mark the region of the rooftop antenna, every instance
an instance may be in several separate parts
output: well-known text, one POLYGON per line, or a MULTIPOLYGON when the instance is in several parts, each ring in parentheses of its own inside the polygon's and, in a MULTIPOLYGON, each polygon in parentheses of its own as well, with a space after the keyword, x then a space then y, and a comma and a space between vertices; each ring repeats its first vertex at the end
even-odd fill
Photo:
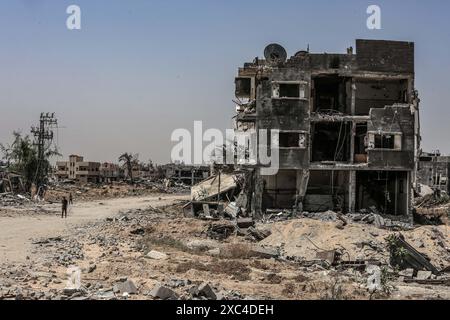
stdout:
POLYGON ((310 51, 310 46, 308 42, 307 49, 308 54, 310 51))

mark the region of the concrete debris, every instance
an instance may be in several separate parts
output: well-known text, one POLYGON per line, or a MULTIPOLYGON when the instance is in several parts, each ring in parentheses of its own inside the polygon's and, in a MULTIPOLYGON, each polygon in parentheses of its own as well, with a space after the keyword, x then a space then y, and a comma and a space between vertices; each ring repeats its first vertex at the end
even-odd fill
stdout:
POLYGON ((209 237, 213 239, 219 240, 223 240, 227 238, 233 234, 236 230, 236 229, 235 225, 230 223, 224 222, 220 223, 218 223, 210 224, 206 232, 208 236, 209 237))
POLYGON ((237 182, 238 176, 231 174, 222 174, 218 175, 212 176, 196 185, 192 187, 191 192, 191 201, 204 201, 217 198, 220 195, 228 192, 237 188, 237 182))
POLYGON ((150 259, 159 260, 166 260, 168 258, 167 254, 163 253, 153 250, 152 250, 146 254, 146 257, 150 259))
POLYGON ((373 265, 369 265, 366 270, 366 271, 369 276, 367 280, 367 289, 372 293, 378 291, 382 291, 383 287, 381 279, 382 274, 381 269, 379 266, 373 265))
POLYGON ((255 223, 253 219, 251 218, 238 218, 236 222, 238 227, 242 229, 246 229, 254 226, 255 223))
POLYGON ((404 270, 402 270, 399 272, 399 276, 401 276, 405 278, 413 278, 414 276, 414 269, 410 268, 404 270))
POLYGON ((278 258, 279 257, 279 253, 278 250, 274 249, 266 248, 259 246, 252 246, 250 251, 250 255, 256 257, 266 259, 278 258))
POLYGON ((199 296, 199 289, 198 285, 195 285, 188 289, 188 293, 193 297, 195 297, 199 296))
POLYGON ((262 221, 266 223, 271 223, 283 221, 294 218, 294 217, 293 213, 288 210, 287 210, 280 212, 277 211, 276 213, 272 212, 270 211, 272 210, 266 210, 266 214, 263 216, 262 221))
POLYGON ((113 291, 117 293, 121 293, 121 294, 125 293, 132 294, 137 294, 138 292, 138 291, 133 281, 128 279, 129 280, 123 281, 125 282, 120 282, 114 285, 113 291))
POLYGON ((169 283, 168 282, 168 286, 172 288, 176 288, 183 287, 191 285, 191 281, 189 280, 171 279, 169 283))
POLYGON ((3 206, 22 206, 31 202, 31 200, 27 197, 20 194, 6 193, 0 193, 0 205, 3 206))
POLYGON ((429 261, 426 257, 411 246, 405 239, 403 235, 399 234, 400 235, 392 235, 387 238, 388 243, 390 252, 390 264, 394 267, 398 267, 403 270, 403 269, 412 268, 417 271, 421 271, 423 270, 430 271, 434 274, 438 276, 439 272, 435 266, 429 262, 429 261))
POLYGON ((415 283, 423 285, 429 285, 436 286, 440 285, 448 287, 450 287, 450 277, 446 278, 436 279, 419 279, 415 278, 411 279, 404 279, 404 282, 407 283, 415 283))
POLYGON ((416 279, 421 280, 427 280, 431 278, 432 277, 432 273, 431 271, 427 271, 419 270, 417 273, 416 279))
POLYGON ((336 221, 337 219, 337 213, 334 212, 330 210, 329 211, 323 212, 304 212, 302 215, 305 217, 312 219, 324 221, 336 221))
MULTIPOLYGON (((78 300, 91 299, 110 300, 143 299, 153 297, 159 299, 192 299, 196 300, 215 299, 245 299, 249 298, 272 299, 324 298, 334 296, 327 291, 340 279, 339 286, 345 287, 345 297, 366 299, 370 297, 383 298, 387 297, 385 281, 396 283, 409 283, 408 287, 431 285, 442 287, 435 292, 445 297, 445 288, 448 283, 448 277, 434 275, 422 276, 415 269, 401 271, 397 277, 386 278, 385 269, 391 275, 397 275, 386 263, 389 257, 389 250, 385 238, 393 232, 385 228, 377 228, 374 224, 348 223, 343 230, 337 230, 335 225, 341 222, 337 214, 336 220, 324 222, 320 220, 290 217, 288 221, 271 221, 267 223, 241 216, 233 221, 224 219, 212 222, 196 219, 184 219, 181 209, 185 202, 161 208, 134 209, 120 212, 109 221, 102 219, 86 226, 74 228, 73 234, 35 240, 26 268, 0 267, 0 299, 22 297, 26 299, 65 299, 78 300), (78 264, 82 271, 82 288, 65 292, 60 288, 66 277, 57 271, 78 264), (219 234, 233 232, 231 237, 215 240, 207 238, 207 231, 210 224, 226 225, 225 230, 215 229, 219 234), (248 228, 238 228, 237 219, 244 219, 249 225, 252 220, 255 225, 248 228), (151 250, 153 258, 158 258, 169 252, 171 259, 143 259, 151 250), (139 291, 134 284, 130 285, 131 289, 122 287, 132 277, 139 285, 139 291), (147 231, 142 235, 130 235, 130 231, 141 228, 147 231), (30 265, 37 253, 42 257, 39 263, 30 265), (235 281, 239 281, 240 293, 232 289, 235 281), (152 294, 151 290, 156 283, 161 283, 152 294), (374 266, 378 266, 382 270, 381 275, 374 266)), ((446 235, 448 230, 443 226, 430 226, 404 232, 409 242, 421 248, 441 270, 448 265, 446 235)))
POLYGON ((217 295, 210 285, 209 283, 202 283, 198 288, 198 294, 205 297, 210 300, 217 300, 217 295))
POLYGON ((316 258, 319 260, 322 260, 328 262, 330 266, 336 265, 336 264, 340 257, 340 255, 336 250, 332 250, 330 251, 325 251, 317 252, 316 258))
POLYGON ((164 300, 177 300, 179 295, 169 288, 165 287, 166 286, 157 285, 149 294, 150 296, 164 300))
POLYGON ((429 186, 424 184, 419 184, 419 188, 418 193, 419 191, 419 197, 423 198, 424 197, 429 196, 434 194, 434 193, 433 189, 429 186))
POLYGON ((253 241, 257 241, 257 242, 261 241, 270 236, 271 233, 270 230, 263 230, 252 227, 251 227, 247 229, 247 233, 248 233, 247 237, 250 237, 253 241))
POLYGON ((240 212, 240 208, 238 207, 237 206, 235 202, 231 202, 224 208, 225 212, 230 218, 234 219, 238 216, 240 212))

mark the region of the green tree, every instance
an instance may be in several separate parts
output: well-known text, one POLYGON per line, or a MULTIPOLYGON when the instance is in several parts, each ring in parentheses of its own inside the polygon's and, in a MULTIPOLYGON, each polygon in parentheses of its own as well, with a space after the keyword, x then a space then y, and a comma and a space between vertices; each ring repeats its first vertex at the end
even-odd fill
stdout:
POLYGON ((38 168, 42 168, 46 180, 44 183, 48 182, 48 176, 51 170, 51 165, 49 159, 53 156, 60 155, 57 150, 50 147, 45 150, 44 157, 40 162, 39 160, 37 148, 28 135, 24 136, 18 132, 13 132, 13 143, 6 145, 0 144, 0 150, 3 154, 3 158, 7 163, 9 170, 17 173, 23 176, 25 187, 29 193, 34 182, 35 184, 36 182, 38 168))

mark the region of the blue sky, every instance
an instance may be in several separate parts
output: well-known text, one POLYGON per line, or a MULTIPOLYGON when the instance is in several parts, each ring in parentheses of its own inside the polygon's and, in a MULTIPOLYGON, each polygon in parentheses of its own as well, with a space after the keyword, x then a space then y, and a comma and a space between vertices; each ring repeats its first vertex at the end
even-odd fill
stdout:
POLYGON ((238 67, 262 53, 267 43, 276 42, 282 44, 291 55, 309 44, 312 52, 344 52, 358 38, 403 40, 416 42, 416 87, 420 91, 422 132, 424 150, 438 149, 450 154, 449 134, 450 106, 447 101, 450 72, 450 4, 447 0, 333 1, 256 1, 212 1, 78 0, 3 0, 0 4, 0 66, 1 105, 0 142, 8 142, 12 131, 18 129, 28 133, 30 125, 35 124, 41 111, 56 112, 62 127, 58 132, 58 142, 63 154, 77 153, 96 161, 114 161, 121 152, 139 153, 141 160, 151 159, 160 163, 170 161, 170 135, 175 128, 192 129, 194 120, 204 120, 204 128, 230 128, 233 109, 234 78, 238 67), (66 27, 66 8, 72 4, 80 5, 82 12, 82 31, 69 31, 66 27), (366 28, 366 7, 375 3, 382 8, 382 30, 371 31, 366 28))

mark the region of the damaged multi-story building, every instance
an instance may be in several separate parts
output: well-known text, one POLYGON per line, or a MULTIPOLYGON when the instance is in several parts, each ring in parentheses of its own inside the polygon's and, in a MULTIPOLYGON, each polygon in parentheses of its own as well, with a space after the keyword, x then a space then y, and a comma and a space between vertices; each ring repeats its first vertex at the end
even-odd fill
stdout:
POLYGON ((55 175, 58 180, 72 180, 81 183, 98 183, 100 180, 100 171, 101 163, 97 162, 88 162, 83 160, 85 159, 81 156, 75 155, 69 155, 69 161, 58 161, 56 164, 57 169, 55 175))
POLYGON ((262 163, 246 167, 252 173, 248 203, 254 213, 261 214, 270 209, 289 209, 299 211, 320 212, 330 210, 345 213, 350 213, 372 208, 383 214, 397 216, 410 216, 420 140, 419 111, 419 98, 414 86, 414 43, 396 41, 356 40, 356 53, 352 46, 344 53, 312 53, 307 50, 300 51, 288 59, 285 49, 275 43, 265 48, 265 59, 256 58, 253 62, 245 63, 235 80, 238 103, 235 130, 239 131, 267 129, 278 130, 279 170, 276 175, 266 176, 261 174, 262 163))
POLYGON ((205 179, 209 176, 211 171, 209 166, 203 165, 196 166, 177 163, 172 163, 161 166, 165 177, 173 181, 187 185, 192 186, 200 182, 205 179))

